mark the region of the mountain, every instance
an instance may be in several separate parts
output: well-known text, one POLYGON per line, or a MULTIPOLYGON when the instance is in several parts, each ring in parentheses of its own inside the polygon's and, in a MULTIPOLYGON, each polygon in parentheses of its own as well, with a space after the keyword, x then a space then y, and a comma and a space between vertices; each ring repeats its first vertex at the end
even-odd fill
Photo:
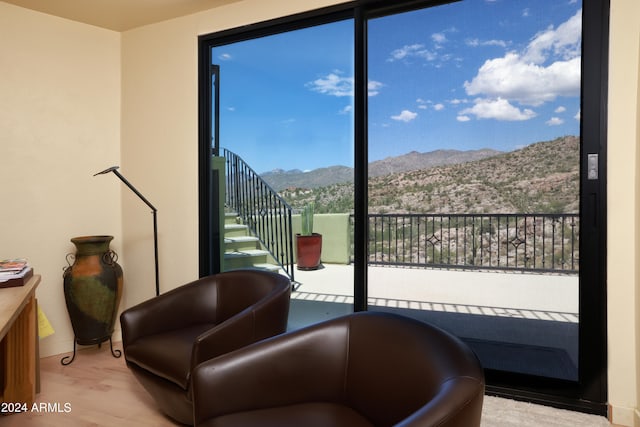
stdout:
POLYGON ((297 169, 286 171, 279 169, 261 174, 261 176, 274 190, 279 191, 289 188, 307 188, 307 189, 327 186, 338 183, 345 182, 353 182, 353 169, 345 166, 330 166, 332 167, 321 168, 306 172, 297 169))
MULTIPOLYGON (((535 143, 518 150, 474 161, 387 174, 369 178, 368 193, 369 212, 374 213, 574 213, 579 211, 580 151, 579 138, 575 136, 566 136, 550 141, 535 143)), ((316 188, 291 188, 281 193, 295 208, 315 199, 317 212, 351 212, 353 205, 353 183, 342 183, 316 188)))
MULTIPOLYGON (((438 166, 468 162, 490 157, 500 154, 500 151, 487 149, 462 151, 458 150, 439 150, 421 153, 415 151, 396 157, 389 157, 382 160, 374 161, 369 164, 369 176, 373 177, 408 171, 426 169, 438 166)), ((306 172, 296 169, 285 171, 280 168, 260 175, 275 191, 295 188, 310 189, 342 183, 353 183, 353 168, 345 166, 330 166, 332 167, 321 168, 306 172)))
POLYGON ((486 149, 462 151, 458 150, 444 150, 442 149, 429 152, 421 153, 415 151, 396 157, 389 157, 382 160, 374 161, 369 164, 369 176, 373 177, 387 175, 395 173, 427 169, 440 166, 470 162, 502 154, 502 152, 491 149, 486 149))

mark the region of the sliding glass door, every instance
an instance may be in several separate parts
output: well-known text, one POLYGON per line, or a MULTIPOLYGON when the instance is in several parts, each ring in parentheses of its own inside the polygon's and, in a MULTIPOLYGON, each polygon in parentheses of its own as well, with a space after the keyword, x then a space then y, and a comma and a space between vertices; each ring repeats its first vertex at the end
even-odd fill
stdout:
POLYGON ((213 147, 226 160, 226 219, 223 270, 252 267, 270 269, 290 276, 294 282, 289 330, 353 312, 353 269, 349 266, 350 214, 353 210, 353 20, 345 20, 320 24, 212 47, 210 52, 212 64, 219 81, 219 113, 212 123, 212 134, 219 133, 219 138, 213 138, 213 147), (320 264, 306 262, 307 241, 313 241, 311 248, 319 248, 320 264), (310 236, 303 236, 302 214, 306 210, 311 213, 310 236))
MULTIPOLYGON (((368 310, 392 311, 434 323, 465 340, 484 363, 489 392, 598 413, 606 413, 606 288, 604 282, 606 229, 605 134, 607 7, 606 0, 548 1, 360 1, 200 37, 201 129, 200 139, 201 197, 201 265, 206 266, 213 252, 207 247, 213 192, 210 183, 211 153, 223 147, 239 155, 293 210, 294 219, 303 207, 314 201, 316 223, 323 233, 322 263, 317 270, 291 270, 296 284, 291 321, 292 328, 353 311, 368 310), (219 65, 220 106, 214 109, 211 94, 211 65, 219 65), (321 176, 331 181, 311 184, 303 179, 321 176), (220 138, 212 138, 219 124, 220 138)), ((256 209, 265 216, 271 209, 256 209)))

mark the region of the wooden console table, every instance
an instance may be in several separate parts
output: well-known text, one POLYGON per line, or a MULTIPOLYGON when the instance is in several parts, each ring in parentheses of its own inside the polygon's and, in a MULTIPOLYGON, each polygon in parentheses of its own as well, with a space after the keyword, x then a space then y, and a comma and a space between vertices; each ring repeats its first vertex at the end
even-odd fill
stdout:
POLYGON ((0 289, 0 402, 15 403, 24 403, 30 407, 34 402, 36 390, 37 372, 37 313, 35 291, 41 279, 40 275, 33 275, 24 286, 0 289))

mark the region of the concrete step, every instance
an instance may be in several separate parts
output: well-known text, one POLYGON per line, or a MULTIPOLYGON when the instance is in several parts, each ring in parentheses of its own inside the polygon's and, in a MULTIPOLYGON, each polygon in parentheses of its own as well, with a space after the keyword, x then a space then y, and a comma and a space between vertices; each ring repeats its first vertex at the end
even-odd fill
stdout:
POLYGON ((231 224, 225 224, 224 231, 225 239, 231 237, 245 236, 249 234, 249 230, 247 226, 243 224, 237 224, 233 223, 231 224))
POLYGON ((236 212, 226 212, 225 215, 225 224, 235 224, 239 223, 240 220, 236 212))
POLYGON ((257 264, 268 263, 269 251, 258 249, 229 252, 225 252, 224 257, 224 261, 225 269, 233 269, 245 267, 251 267, 257 264))
POLYGON ((231 223, 229 224, 225 224, 224 227, 225 231, 230 230, 248 230, 248 226, 243 224, 231 223))
POLYGON ((256 242, 260 240, 256 237, 247 235, 245 236, 235 236, 225 237, 225 243, 237 243, 256 242))
POLYGON ((226 271, 241 270, 252 269, 268 271, 276 273, 283 274, 283 273, 280 267, 276 265, 267 263, 262 263, 264 264, 258 264, 253 266, 233 268, 228 268, 224 270, 226 271))
POLYGON ((247 250, 256 249, 260 248, 259 239, 254 236, 241 235, 237 236, 225 236, 224 242, 225 244, 225 253, 234 252, 243 252, 247 250))
POLYGON ((280 272, 280 266, 274 264, 268 263, 257 263, 259 264, 254 264, 253 267, 258 269, 270 271, 275 272, 280 272))
POLYGON ((225 257, 232 258, 245 258, 270 255, 268 251, 259 249, 249 249, 251 250, 237 251, 229 252, 225 253, 225 257))

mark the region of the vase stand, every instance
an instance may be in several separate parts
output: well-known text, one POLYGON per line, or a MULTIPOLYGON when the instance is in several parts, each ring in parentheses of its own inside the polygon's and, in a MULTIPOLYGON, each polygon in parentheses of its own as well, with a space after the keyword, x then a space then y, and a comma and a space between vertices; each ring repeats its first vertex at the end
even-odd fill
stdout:
MULTIPOLYGON (((110 350, 113 357, 118 358, 122 357, 122 352, 118 349, 114 349, 113 344, 112 338, 110 335, 108 338, 104 338, 100 340, 100 341, 96 343, 92 343, 82 344, 80 345, 93 345, 97 344, 100 349, 102 344, 102 343, 108 339, 110 346, 110 350)), ((78 342, 77 338, 74 336, 73 354, 71 356, 67 355, 61 359, 61 364, 64 366, 71 364, 74 360, 76 356, 76 349, 78 342)))

